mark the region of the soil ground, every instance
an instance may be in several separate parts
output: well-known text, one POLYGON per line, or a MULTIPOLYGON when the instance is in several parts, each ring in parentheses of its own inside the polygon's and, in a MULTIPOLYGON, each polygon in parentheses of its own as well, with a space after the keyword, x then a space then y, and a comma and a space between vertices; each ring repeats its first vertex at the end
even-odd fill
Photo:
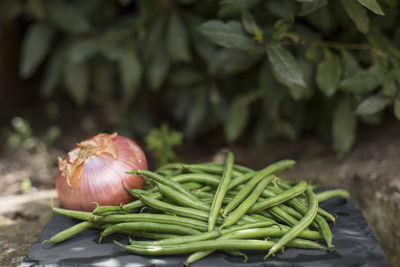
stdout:
MULTIPOLYGON (((352 151, 343 158, 338 159, 329 146, 321 143, 313 137, 305 137, 295 142, 280 140, 269 142, 262 146, 243 144, 232 145, 228 148, 235 152, 237 162, 255 168, 260 168, 275 161, 286 158, 291 158, 297 160, 297 166, 293 169, 282 174, 286 179, 304 179, 325 186, 338 186, 348 190, 361 208, 367 220, 372 227, 392 266, 400 266, 400 256, 396 245, 400 243, 400 232, 396 230, 400 227, 400 122, 388 122, 378 127, 366 127, 361 129, 358 142, 352 151)), ((50 199, 56 196, 53 184, 56 171, 56 158, 63 155, 64 151, 51 148, 46 150, 30 152, 22 150, 4 151, 0 152, 0 180, 2 184, 0 188, 0 266, 15 266, 20 263, 32 244, 37 238, 47 221, 51 218, 50 199), (30 178, 32 182, 30 193, 22 194, 19 183, 25 178, 30 178)), ((217 160, 220 156, 219 150, 212 146, 186 145, 178 150, 179 155, 187 161, 204 161, 217 160)))

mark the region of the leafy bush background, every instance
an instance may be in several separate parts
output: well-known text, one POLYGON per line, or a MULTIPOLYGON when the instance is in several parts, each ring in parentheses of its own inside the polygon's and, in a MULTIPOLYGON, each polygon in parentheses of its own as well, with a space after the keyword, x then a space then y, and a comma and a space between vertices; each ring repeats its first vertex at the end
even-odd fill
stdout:
POLYGON ((388 109, 400 119, 400 25, 398 0, 296 0, 225 0, 221 1, 203 0, 149 0, 125 1, 93 0, 86 1, 46 0, 29 0, 25 1, 7 1, 7 12, 10 19, 21 16, 31 21, 23 39, 20 61, 20 77, 28 78, 44 63, 46 68, 41 83, 41 96, 49 99, 65 91, 77 106, 112 106, 112 114, 106 119, 128 130, 134 129, 144 134, 152 127, 165 119, 184 132, 186 138, 191 138, 222 131, 228 143, 244 136, 260 144, 271 137, 282 136, 294 139, 302 133, 312 131, 327 140, 332 140, 334 149, 340 154, 347 152, 355 142, 357 129, 360 123, 378 124, 388 109))

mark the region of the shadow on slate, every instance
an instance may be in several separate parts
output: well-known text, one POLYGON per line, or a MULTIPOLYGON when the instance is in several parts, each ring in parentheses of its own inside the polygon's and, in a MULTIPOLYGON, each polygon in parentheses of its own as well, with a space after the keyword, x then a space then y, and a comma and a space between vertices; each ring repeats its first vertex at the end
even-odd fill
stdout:
MULTIPOLYGON (((245 267, 266 266, 348 266, 390 266, 376 238, 357 205, 352 198, 347 202, 338 198, 332 198, 320 204, 323 208, 332 213, 336 213, 338 217, 336 224, 332 227, 333 241, 335 252, 289 248, 283 254, 279 253, 274 257, 264 260, 262 259, 268 251, 246 251, 248 262, 242 264, 242 258, 231 256, 221 253, 214 253, 203 259, 191 265, 192 267, 209 266, 240 266, 245 267)), ((64 242, 52 245, 48 248, 42 248, 41 242, 49 238, 53 235, 77 223, 79 221, 64 216, 55 214, 41 234, 38 241, 32 245, 31 249, 20 266, 35 266, 39 265, 62 266, 122 266, 133 267, 156 266, 181 266, 188 255, 167 256, 153 257, 130 254, 111 241, 116 240, 123 243, 127 243, 127 237, 123 235, 112 235, 104 238, 102 243, 98 245, 99 231, 93 230, 87 230, 64 242)))

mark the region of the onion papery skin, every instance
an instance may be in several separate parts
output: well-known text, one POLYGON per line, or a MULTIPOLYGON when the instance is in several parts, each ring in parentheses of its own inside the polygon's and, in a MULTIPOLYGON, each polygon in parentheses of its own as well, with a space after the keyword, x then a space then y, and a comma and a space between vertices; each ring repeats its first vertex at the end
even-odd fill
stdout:
MULTIPOLYGON (((105 153, 98 155, 93 155, 84 160, 82 171, 79 181, 79 189, 75 189, 68 184, 67 180, 60 167, 58 173, 56 180, 56 187, 61 204, 67 209, 87 211, 91 211, 97 206, 92 202, 96 202, 99 205, 103 206, 110 205, 116 206, 133 201, 133 197, 122 187, 122 181, 127 188, 142 188, 144 185, 144 179, 137 175, 125 173, 137 169, 147 169, 147 161, 145 155, 141 149, 135 142, 128 138, 117 135, 113 140, 118 155, 116 159, 112 155, 105 153)), ((68 153, 64 160, 68 162, 70 157, 68 153)))

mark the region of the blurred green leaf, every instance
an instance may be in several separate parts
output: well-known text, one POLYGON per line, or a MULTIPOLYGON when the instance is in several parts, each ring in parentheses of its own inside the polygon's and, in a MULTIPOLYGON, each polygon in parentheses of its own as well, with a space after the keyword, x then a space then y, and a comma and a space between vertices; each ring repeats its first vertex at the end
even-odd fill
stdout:
POLYGON ((88 38, 86 39, 79 40, 73 43, 69 51, 68 58, 70 60, 71 64, 77 64, 82 62, 94 55, 98 50, 98 41, 93 39, 88 38))
POLYGON ((177 160, 178 158, 173 149, 174 146, 178 146, 182 144, 183 138, 183 134, 179 132, 169 128, 165 123, 159 128, 155 128, 150 131, 145 138, 146 148, 151 151, 154 158, 156 162, 157 167, 161 166, 170 162, 177 160))
POLYGON ((73 3, 62 0, 52 0, 50 1, 46 1, 46 9, 48 18, 52 24, 61 30, 71 33, 76 34, 83 33, 89 31, 90 27, 89 21, 86 17, 82 10, 78 6, 73 3))
POLYGON ((172 84, 178 86, 188 86, 192 85, 196 83, 202 82, 204 78, 202 74, 199 72, 193 69, 185 67, 174 71, 169 77, 168 81, 172 84))
POLYGON ((97 62, 93 67, 92 71, 93 79, 93 87, 94 91, 92 99, 97 103, 104 105, 104 99, 111 99, 112 95, 113 87, 115 86, 114 73, 108 64, 101 62, 97 62))
POLYGON ((340 50, 342 59, 341 61, 342 63, 343 75, 344 77, 348 77, 352 75, 353 73, 358 71, 360 70, 360 66, 354 55, 349 52, 348 50, 342 49, 340 50))
POLYGON ((379 4, 376 0, 359 0, 357 1, 363 5, 363 6, 367 8, 373 12, 378 15, 385 15, 383 11, 382 10, 381 6, 379 4))
POLYGON ((66 53, 64 48, 60 47, 54 54, 51 58, 46 68, 43 80, 42 79, 40 87, 41 86, 40 91, 43 96, 48 97, 52 94, 55 89, 60 83, 62 77, 64 64, 65 62, 65 55, 66 53))
POLYGON ((255 64, 262 58, 264 53, 257 53, 259 52, 252 53, 241 51, 229 49, 222 49, 212 58, 209 59, 210 66, 209 68, 210 73, 221 75, 227 75, 239 73, 244 71, 250 68, 255 64))
POLYGON ((31 128, 30 124, 27 120, 20 117, 15 117, 11 120, 11 124, 14 130, 24 139, 28 138, 28 137, 32 136, 33 132, 32 128, 31 128))
POLYGON ((371 115, 376 113, 384 109, 391 101, 388 97, 383 96, 379 95, 371 95, 362 101, 358 106, 355 111, 356 115, 371 115))
POLYGON ((242 22, 244 28, 248 33, 253 35, 254 39, 259 42, 263 40, 263 33, 262 29, 258 26, 254 18, 251 13, 246 10, 247 11, 243 11, 241 16, 242 22))
POLYGON ((189 40, 184 26, 182 21, 177 14, 173 13, 169 18, 168 30, 167 35, 167 46, 168 52, 172 60, 177 61, 190 62, 191 58, 191 54, 189 46, 189 40))
POLYGON ((227 17, 236 15, 241 13, 242 11, 251 9, 253 7, 260 2, 262 1, 260 0, 245 0, 247 1, 239 0, 224 0, 220 1, 220 8, 218 12, 218 16, 221 17, 227 17))
POLYGON ((253 92, 236 97, 230 105, 228 112, 228 116, 225 122, 225 134, 227 138, 228 142, 232 142, 236 140, 243 132, 247 124, 249 116, 249 106, 253 101, 262 96, 263 91, 253 91, 253 92))
POLYGON ((289 82, 306 87, 305 83, 303 79, 303 75, 295 59, 291 53, 287 50, 279 45, 275 44, 269 44, 266 48, 269 60, 274 68, 279 74, 283 78, 289 82))
POLYGON ((154 57, 150 63, 148 67, 147 74, 147 81, 151 88, 154 89, 158 89, 163 83, 166 78, 170 68, 170 59, 165 49, 159 48, 155 53, 154 57))
POLYGON ((22 44, 21 56, 20 65, 20 77, 25 78, 31 76, 46 56, 50 48, 51 42, 55 32, 50 26, 45 24, 39 23, 32 23, 29 27, 24 37, 22 44))
POLYGON ((345 92, 354 93, 358 94, 371 92, 375 89, 380 85, 382 81, 382 77, 381 73, 379 73, 373 70, 363 70, 365 69, 355 72, 346 78, 342 80, 339 84, 339 88, 345 92))
POLYGON ((396 93, 398 89, 398 87, 396 83, 396 80, 397 74, 394 69, 389 72, 386 73, 384 77, 382 87, 384 95, 391 97, 393 97, 396 93))
POLYGON ((195 98, 193 100, 186 116, 185 135, 186 135, 190 138, 193 138, 201 125, 201 123, 205 117, 207 109, 207 106, 206 91, 204 87, 197 87, 196 89, 195 87, 196 94, 195 98))
POLYGON ((387 53, 391 56, 395 57, 399 59, 400 59, 400 51, 399 47, 396 47, 393 43, 379 28, 375 27, 374 26, 368 34, 367 37, 372 46, 373 46, 381 50, 382 52, 387 53))
POLYGON ((32 183, 30 179, 28 178, 24 178, 20 183, 20 187, 21 191, 25 194, 29 193, 32 187, 32 183))
POLYGON ((341 63, 339 57, 334 54, 331 51, 327 50, 325 52, 325 59, 319 63, 317 67, 316 80, 318 86, 321 91, 328 97, 330 97, 335 94, 342 72, 341 67, 341 63))
POLYGON ((89 69, 86 63, 79 63, 81 64, 68 65, 65 71, 65 85, 68 92, 72 98, 77 104, 82 106, 86 101, 88 96, 89 90, 89 69))
POLYGON ((315 45, 308 46, 305 52, 305 58, 309 61, 314 63, 318 61, 322 56, 322 49, 319 47, 315 45))
POLYGON ((124 103, 129 103, 132 98, 136 93, 141 82, 142 76, 142 66, 136 54, 135 47, 132 45, 126 45, 123 51, 121 51, 119 62, 119 69, 122 83, 124 90, 124 95, 123 99, 124 103))
POLYGON ((340 157, 345 153, 348 152, 353 145, 355 141, 356 133, 356 119, 353 113, 350 100, 347 98, 342 98, 337 104, 333 114, 332 129, 333 147, 340 157))
POLYGON ((221 46, 228 48, 236 49, 241 50, 248 50, 253 49, 258 45, 255 41, 248 37, 244 29, 240 23, 236 21, 228 21, 227 23, 217 20, 211 20, 203 23, 199 28, 200 32, 208 39, 212 42, 221 46))
POLYGON ((352 19, 356 26, 359 31, 363 33, 367 33, 369 30, 369 19, 366 11, 360 3, 355 0, 341 0, 342 5, 351 19, 352 19))
POLYGON ((283 38, 287 32, 290 26, 285 20, 281 19, 282 20, 278 20, 274 25, 274 27, 272 35, 272 39, 279 40, 283 38))
POLYGON ((314 1, 309 1, 302 3, 299 14, 298 15, 300 16, 304 16, 319 9, 320 8, 327 5, 327 0, 312 0, 314 1))
POLYGON ((397 119, 400 120, 400 100, 398 99, 396 99, 394 103, 394 113, 397 119))

